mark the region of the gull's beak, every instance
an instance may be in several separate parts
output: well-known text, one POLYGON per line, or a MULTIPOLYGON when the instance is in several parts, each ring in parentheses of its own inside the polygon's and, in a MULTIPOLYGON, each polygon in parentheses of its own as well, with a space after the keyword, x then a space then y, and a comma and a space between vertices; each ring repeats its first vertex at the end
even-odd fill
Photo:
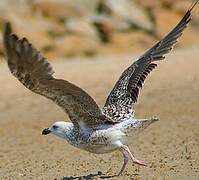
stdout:
POLYGON ((51 131, 49 128, 47 128, 42 131, 42 135, 46 135, 52 132, 51 131))

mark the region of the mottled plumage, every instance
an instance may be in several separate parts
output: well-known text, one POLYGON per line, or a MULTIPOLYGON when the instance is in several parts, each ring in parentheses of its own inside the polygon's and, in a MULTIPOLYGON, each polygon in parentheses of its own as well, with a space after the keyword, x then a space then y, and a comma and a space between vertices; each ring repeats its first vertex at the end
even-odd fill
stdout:
POLYGON ((105 115, 109 117, 115 121, 122 121, 131 117, 134 110, 132 108, 137 101, 140 90, 147 76, 153 69, 157 67, 157 64, 153 63, 156 61, 162 60, 166 57, 164 55, 170 52, 180 36, 182 35, 182 31, 187 27, 187 25, 191 19, 191 11, 196 3, 191 8, 177 25, 171 32, 156 44, 143 55, 129 67, 124 71, 111 92, 107 99, 104 107, 102 111, 105 115))
POLYGON ((6 57, 10 71, 25 87, 36 93, 44 96, 50 99, 62 108, 68 115, 72 123, 68 122, 56 122, 51 126, 43 130, 42 134, 47 134, 51 133, 67 140, 71 145, 93 153, 105 153, 120 149, 124 157, 124 163, 120 172, 119 175, 123 172, 130 158, 135 163, 141 165, 145 165, 145 163, 136 159, 130 151, 127 145, 137 133, 159 119, 155 118, 140 120, 135 119, 133 114, 134 110, 134 106, 137 101, 140 90, 141 89, 146 78, 153 69, 157 67, 156 61, 163 60, 166 54, 171 51, 177 40, 181 36, 183 31, 191 20, 191 12, 193 8, 198 2, 197 0, 191 7, 179 23, 171 32, 155 45, 124 71, 109 95, 104 106, 101 110, 96 103, 86 92, 75 85, 65 80, 57 79, 52 76, 54 72, 52 67, 42 55, 29 42, 26 38, 19 39, 17 35, 13 34, 11 28, 10 23, 6 23, 3 37, 6 57))

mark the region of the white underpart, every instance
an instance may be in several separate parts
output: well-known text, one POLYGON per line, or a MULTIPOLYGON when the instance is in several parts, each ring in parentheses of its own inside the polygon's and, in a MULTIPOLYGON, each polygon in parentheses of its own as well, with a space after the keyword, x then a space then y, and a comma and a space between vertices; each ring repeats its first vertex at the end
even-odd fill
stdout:
POLYGON ((52 129, 54 135, 56 135, 67 140, 70 144, 74 146, 85 150, 94 153, 105 153, 113 151, 120 148, 122 144, 129 144, 135 136, 140 130, 141 122, 138 120, 131 118, 127 120, 126 120, 114 125, 100 125, 94 128, 88 127, 82 122, 80 120, 80 129, 76 132, 72 123, 64 122, 57 122, 53 124, 59 126, 59 128, 55 130, 52 129))

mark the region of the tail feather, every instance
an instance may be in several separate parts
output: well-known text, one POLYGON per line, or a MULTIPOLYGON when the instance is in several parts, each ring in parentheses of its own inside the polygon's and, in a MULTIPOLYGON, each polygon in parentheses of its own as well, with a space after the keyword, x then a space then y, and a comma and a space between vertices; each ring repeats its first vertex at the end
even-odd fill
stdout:
POLYGON ((133 119, 135 120, 131 121, 130 126, 129 125, 126 129, 125 127, 125 133, 127 137, 130 137, 130 139, 127 138, 127 140, 130 140, 131 142, 132 138, 136 138, 139 133, 141 132, 151 124, 157 121, 159 121, 159 118, 153 117, 154 118, 146 119, 133 119))
POLYGON ((150 119, 143 119, 137 120, 138 122, 137 127, 142 128, 140 129, 145 129, 146 128, 151 124, 160 120, 158 119, 160 118, 154 117, 150 119))

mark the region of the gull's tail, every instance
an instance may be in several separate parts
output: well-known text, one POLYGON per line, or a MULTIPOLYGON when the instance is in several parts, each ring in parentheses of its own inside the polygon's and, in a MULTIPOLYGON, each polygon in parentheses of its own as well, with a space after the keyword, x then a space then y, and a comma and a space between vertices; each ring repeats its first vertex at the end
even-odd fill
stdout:
POLYGON ((130 138, 126 138, 131 141, 132 141, 132 138, 136 138, 138 134, 148 127, 151 124, 157 121, 159 121, 159 118, 153 117, 154 118, 146 119, 133 119, 130 124, 126 125, 129 127, 125 128, 125 130, 124 131, 127 137, 128 137, 130 138))
POLYGON ((159 121, 159 118, 155 117, 154 117, 150 119, 138 119, 137 121, 137 125, 136 126, 141 129, 145 129, 146 128, 151 124, 157 121, 159 121))

